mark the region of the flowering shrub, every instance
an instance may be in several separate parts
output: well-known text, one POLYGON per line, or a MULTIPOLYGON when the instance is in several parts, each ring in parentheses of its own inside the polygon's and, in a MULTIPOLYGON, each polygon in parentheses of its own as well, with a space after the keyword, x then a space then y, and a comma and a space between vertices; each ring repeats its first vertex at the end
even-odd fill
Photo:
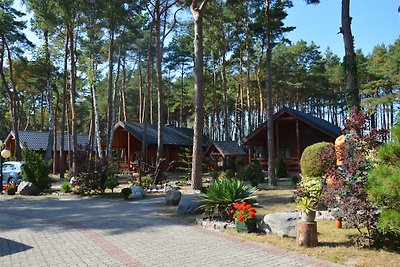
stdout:
POLYGON ((230 212, 233 216, 234 220, 235 219, 237 218, 239 222, 247 222, 254 221, 255 219, 256 209, 251 206, 252 205, 245 203, 247 202, 244 202, 240 203, 235 203, 234 202, 233 207, 230 212))

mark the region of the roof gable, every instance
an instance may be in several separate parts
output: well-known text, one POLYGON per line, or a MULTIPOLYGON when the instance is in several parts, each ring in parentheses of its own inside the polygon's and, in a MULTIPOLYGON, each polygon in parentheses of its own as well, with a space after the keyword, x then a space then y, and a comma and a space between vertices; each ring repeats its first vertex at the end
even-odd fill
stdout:
MULTIPOLYGON (((273 119, 274 121, 285 114, 288 114, 303 121, 308 124, 322 132, 326 134, 335 138, 340 135, 341 129, 337 126, 325 120, 303 112, 296 110, 288 108, 284 108, 274 114, 273 119)), ((243 139, 242 143, 245 143, 267 127, 267 122, 264 122, 256 129, 246 137, 243 139)))

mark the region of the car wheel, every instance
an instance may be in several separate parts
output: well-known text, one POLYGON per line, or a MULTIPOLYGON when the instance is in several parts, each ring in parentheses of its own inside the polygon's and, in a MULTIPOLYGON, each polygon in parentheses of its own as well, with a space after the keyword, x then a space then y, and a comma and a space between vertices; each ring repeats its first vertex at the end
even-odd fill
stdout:
POLYGON ((16 180, 14 178, 10 178, 8 182, 8 184, 12 184, 15 188, 16 184, 16 180))

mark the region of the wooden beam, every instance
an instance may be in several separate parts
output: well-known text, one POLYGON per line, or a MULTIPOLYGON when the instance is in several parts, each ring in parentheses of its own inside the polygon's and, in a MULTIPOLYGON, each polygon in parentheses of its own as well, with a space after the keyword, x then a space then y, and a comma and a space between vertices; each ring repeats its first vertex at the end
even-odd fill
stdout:
MULTIPOLYGON (((276 152, 279 159, 279 127, 278 120, 275 121, 276 135, 276 152)), ((275 159, 275 154, 274 157, 275 159)))

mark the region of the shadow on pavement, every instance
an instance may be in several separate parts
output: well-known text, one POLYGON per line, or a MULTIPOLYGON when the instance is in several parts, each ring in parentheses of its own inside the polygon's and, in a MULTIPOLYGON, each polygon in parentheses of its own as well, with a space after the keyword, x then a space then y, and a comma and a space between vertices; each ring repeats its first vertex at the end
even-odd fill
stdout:
POLYGON ((17 253, 28 250, 34 248, 32 247, 9 239, 1 238, 0 236, 0 257, 1 257, 14 254, 17 253))

